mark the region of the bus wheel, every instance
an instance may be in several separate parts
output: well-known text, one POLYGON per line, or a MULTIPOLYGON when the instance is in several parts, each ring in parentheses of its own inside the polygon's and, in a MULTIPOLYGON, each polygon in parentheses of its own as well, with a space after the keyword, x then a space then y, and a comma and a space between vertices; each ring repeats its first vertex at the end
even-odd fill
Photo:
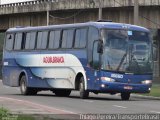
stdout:
POLYGON ((90 93, 86 90, 85 89, 84 77, 81 77, 79 87, 80 94, 80 98, 84 99, 87 98, 88 98, 89 94, 90 93))
POLYGON ((121 93, 121 99, 124 100, 129 100, 130 97, 130 93, 121 93))
POLYGON ((33 95, 37 94, 37 91, 31 88, 27 87, 26 78, 26 76, 22 76, 20 82, 20 90, 22 95, 33 95))
POLYGON ((56 96, 67 97, 70 95, 71 91, 72 90, 54 90, 54 92, 56 96))

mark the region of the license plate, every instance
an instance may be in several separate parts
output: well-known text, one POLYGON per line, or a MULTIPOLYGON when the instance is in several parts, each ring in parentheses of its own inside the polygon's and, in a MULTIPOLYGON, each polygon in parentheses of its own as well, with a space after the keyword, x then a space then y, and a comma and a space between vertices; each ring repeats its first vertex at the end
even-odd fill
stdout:
POLYGON ((132 90, 134 88, 131 86, 124 86, 124 89, 128 90, 132 90))

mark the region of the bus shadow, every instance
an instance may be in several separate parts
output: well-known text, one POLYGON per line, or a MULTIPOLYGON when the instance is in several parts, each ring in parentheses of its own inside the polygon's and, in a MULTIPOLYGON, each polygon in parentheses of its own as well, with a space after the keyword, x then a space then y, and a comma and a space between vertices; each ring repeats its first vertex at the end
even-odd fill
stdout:
MULTIPOLYGON (((109 98, 103 97, 105 98, 101 97, 90 97, 82 100, 93 100, 106 101, 120 101, 120 99, 109 98)), ((80 97, 76 96, 70 96, 67 98, 78 99, 82 99, 80 97)))
MULTIPOLYGON (((82 100, 93 100, 97 101, 95 100, 99 101, 97 100, 106 101, 123 101, 127 102, 127 100, 121 100, 121 97, 119 96, 116 97, 116 99, 114 95, 113 97, 111 96, 112 97, 107 96, 101 97, 103 96, 97 96, 93 97, 95 96, 90 96, 89 98, 85 99, 82 100)), ((128 99, 128 103, 130 101, 149 101, 154 100, 152 101, 156 101, 158 100, 154 99, 140 98, 131 96, 129 100, 128 99)), ((69 98, 78 99, 82 99, 78 96, 71 96, 73 95, 69 96, 69 98)))
MULTIPOLYGON (((114 95, 113 98, 105 96, 104 97, 100 96, 93 97, 93 96, 90 97, 86 99, 82 99, 78 96, 74 95, 71 95, 67 97, 56 96, 53 92, 53 94, 48 94, 44 93, 46 94, 40 93, 36 95, 28 95, 14 94, 9 94, 7 95, 21 96, 30 97, 28 96, 33 97, 48 97, 63 98, 76 99, 83 100, 87 100, 102 101, 124 101, 122 100, 121 99, 119 95, 116 99, 114 95)), ((150 101, 150 99, 144 99, 131 97, 129 101, 128 99, 128 102, 133 101, 150 101)), ((125 102, 127 102, 126 100, 125 102)))

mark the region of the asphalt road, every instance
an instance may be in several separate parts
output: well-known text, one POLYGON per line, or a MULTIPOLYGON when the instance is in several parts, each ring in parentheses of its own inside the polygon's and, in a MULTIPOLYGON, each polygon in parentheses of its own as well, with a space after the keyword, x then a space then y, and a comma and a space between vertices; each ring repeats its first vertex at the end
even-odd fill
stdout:
POLYGON ((24 112, 28 111, 32 112, 34 111, 35 112, 35 109, 43 109, 43 112, 39 110, 40 111, 36 111, 37 113, 40 112, 41 115, 45 110, 45 112, 49 111, 53 113, 55 112, 57 113, 62 112, 71 114, 96 113, 108 114, 119 113, 131 114, 138 113, 148 113, 152 114, 153 113, 158 114, 156 113, 160 114, 160 101, 158 100, 154 100, 137 98, 131 97, 130 101, 121 101, 121 100, 120 96, 116 95, 99 94, 97 95, 91 94, 89 99, 85 99, 85 100, 79 98, 79 93, 73 90, 70 96, 71 97, 59 97, 55 96, 52 92, 48 91, 40 92, 35 96, 24 96, 20 94, 20 92, 19 88, 14 88, 3 86, 1 80, 0 83, 0 102, 1 106, 6 106, 10 104, 10 108, 14 107, 15 112, 16 110, 23 111, 22 109, 23 109, 22 107, 26 106, 24 109, 24 112), (14 105, 11 104, 15 103, 14 104, 14 105), (13 106, 16 105, 15 107, 13 106))

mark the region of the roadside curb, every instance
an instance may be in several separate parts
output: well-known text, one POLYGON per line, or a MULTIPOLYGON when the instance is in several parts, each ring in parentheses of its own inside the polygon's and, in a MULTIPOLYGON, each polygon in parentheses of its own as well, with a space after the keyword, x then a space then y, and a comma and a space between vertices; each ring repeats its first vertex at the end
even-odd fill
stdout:
POLYGON ((12 114, 13 113, 19 114, 17 113, 25 114, 29 114, 34 112, 34 114, 40 113, 47 114, 76 114, 76 113, 69 111, 65 110, 52 107, 45 105, 40 104, 33 102, 32 102, 25 100, 12 98, 3 96, 0 96, 0 105, 2 105, 7 108, 11 110, 12 114))
POLYGON ((131 94, 131 97, 138 98, 146 99, 155 100, 160 100, 160 97, 147 96, 135 94, 131 94))

